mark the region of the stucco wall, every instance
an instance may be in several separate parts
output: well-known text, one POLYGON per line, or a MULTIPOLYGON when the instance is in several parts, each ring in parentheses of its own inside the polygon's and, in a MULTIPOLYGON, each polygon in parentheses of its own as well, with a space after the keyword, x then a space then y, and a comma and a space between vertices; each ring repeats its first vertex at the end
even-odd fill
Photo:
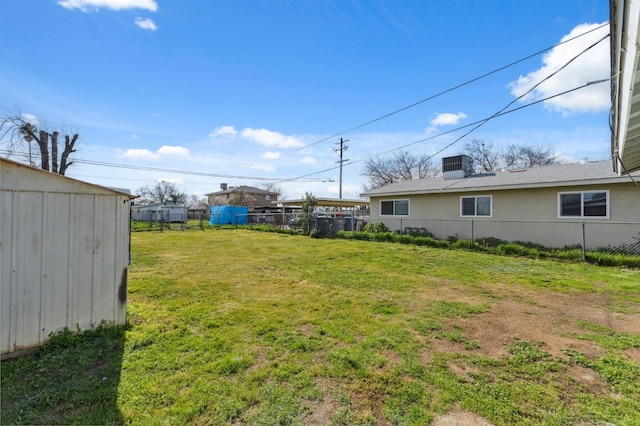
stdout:
POLYGON ((640 237, 640 190, 631 182, 608 186, 600 185, 513 190, 431 194, 385 197, 371 197, 371 221, 382 222, 392 230, 403 230, 407 227, 424 227, 438 238, 453 236, 466 239, 492 236, 500 239, 528 241, 550 246, 562 246, 580 243, 582 236, 581 222, 591 223, 591 229, 602 228, 599 232, 619 235, 617 239, 640 237), (558 193, 577 191, 603 191, 608 189, 610 203, 609 218, 558 218, 558 193), (460 196, 477 196, 480 195, 492 195, 492 217, 460 217, 460 196), (391 199, 410 199, 410 217, 398 217, 380 216, 380 201, 391 199))

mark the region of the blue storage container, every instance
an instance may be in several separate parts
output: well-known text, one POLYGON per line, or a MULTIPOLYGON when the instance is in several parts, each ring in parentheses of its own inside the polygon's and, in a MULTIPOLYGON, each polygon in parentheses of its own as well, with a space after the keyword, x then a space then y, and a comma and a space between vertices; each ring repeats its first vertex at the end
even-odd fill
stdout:
POLYGON ((248 207, 240 206, 219 205, 217 206, 210 206, 210 225, 244 225, 248 224, 248 207))

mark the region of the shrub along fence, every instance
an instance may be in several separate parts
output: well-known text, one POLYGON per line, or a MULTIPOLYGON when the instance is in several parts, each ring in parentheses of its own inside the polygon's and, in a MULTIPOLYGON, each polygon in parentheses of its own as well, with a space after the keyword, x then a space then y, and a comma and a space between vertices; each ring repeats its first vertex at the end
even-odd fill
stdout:
POLYGON ((613 223, 609 222, 578 221, 564 222, 534 221, 459 220, 401 219, 385 219, 388 228, 398 233, 419 236, 428 236, 436 239, 450 241, 467 240, 472 243, 487 247, 514 243, 525 247, 551 249, 580 249, 584 258, 586 252, 598 252, 612 254, 625 254, 640 255, 640 222, 613 223))

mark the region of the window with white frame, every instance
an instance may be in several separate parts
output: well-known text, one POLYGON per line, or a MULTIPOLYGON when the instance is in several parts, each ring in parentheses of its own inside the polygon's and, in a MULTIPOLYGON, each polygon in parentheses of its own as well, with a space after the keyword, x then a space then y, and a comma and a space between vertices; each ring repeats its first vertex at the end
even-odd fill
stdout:
POLYGON ((492 196, 487 195, 485 196, 477 196, 461 197, 460 206, 460 215, 464 217, 492 217, 492 196))
POLYGON ((609 218, 609 191, 603 191, 564 192, 558 194, 558 216, 562 218, 609 218))
POLYGON ((400 200, 380 200, 380 216, 409 216, 409 199, 404 199, 400 200))

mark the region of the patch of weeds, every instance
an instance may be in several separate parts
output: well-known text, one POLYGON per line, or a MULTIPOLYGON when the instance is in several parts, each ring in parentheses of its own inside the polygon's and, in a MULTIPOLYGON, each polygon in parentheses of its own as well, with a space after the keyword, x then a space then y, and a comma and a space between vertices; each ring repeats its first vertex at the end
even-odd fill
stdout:
POLYGON ((439 320, 433 318, 415 319, 415 318, 411 320, 411 324, 412 328, 425 336, 430 336, 434 332, 440 331, 442 329, 442 325, 439 320))
POLYGON ((341 407, 334 413, 329 423, 329 426, 339 426, 346 425, 350 424, 350 412, 349 408, 345 407, 341 407))
POLYGON ((588 368, 593 368, 593 362, 584 356, 580 351, 572 349, 565 349, 561 351, 566 354, 569 358, 570 362, 581 365, 588 368))
POLYGON ((396 303, 390 300, 386 300, 378 302, 374 305, 372 309, 373 313, 377 314, 386 315, 391 315, 396 314, 400 312, 400 308, 398 307, 396 303))
POLYGON ((412 349, 416 350, 416 343, 415 338, 409 331, 395 327, 382 328, 378 333, 373 334, 363 341, 362 347, 368 349, 394 349, 400 352, 406 352, 412 349))
POLYGON ((250 410, 241 416, 241 420, 247 424, 262 425, 285 425, 301 423, 306 413, 305 407, 299 397, 297 390, 291 387, 269 382, 260 387, 258 394, 258 401, 255 410, 250 410))
POLYGON ((640 335, 617 332, 615 330, 596 324, 583 321, 579 321, 577 326, 579 326, 595 333, 596 334, 573 335, 577 339, 593 341, 605 349, 609 350, 616 349, 640 348, 640 335))
POLYGON ((463 344, 465 349, 470 350, 477 349, 480 347, 478 343, 469 339, 463 335, 460 331, 455 330, 455 331, 440 333, 436 334, 435 337, 444 339, 448 341, 463 344))
POLYGON ((611 352, 593 362, 593 369, 601 375, 605 381, 617 391, 637 396, 640 395, 640 390, 637 383, 640 383, 640 367, 637 363, 630 361, 615 353, 611 352))
POLYGON ((391 388, 389 398, 385 401, 383 409, 387 420, 394 424, 405 424, 420 425, 429 424, 433 419, 433 415, 429 409, 431 397, 429 390, 424 383, 404 380, 391 388))
POLYGON ((220 359, 216 364, 215 370, 224 375, 230 375, 235 374, 246 369, 252 365, 253 363, 252 359, 244 355, 227 354, 220 359))
POLYGON ((356 348, 351 349, 343 348, 338 348, 330 353, 328 358, 329 364, 329 375, 333 377, 351 377, 353 374, 360 379, 371 376, 372 369, 382 367, 388 362, 385 358, 374 352, 370 349, 356 348))
POLYGON ((545 360, 551 356, 548 353, 540 348, 543 346, 543 343, 537 343, 533 344, 528 342, 521 341, 513 345, 509 348, 509 352, 512 354, 511 361, 518 363, 532 363, 545 360))
POLYGON ((438 317, 454 318, 463 317, 469 317, 473 315, 482 313, 487 311, 489 309, 484 306, 475 306, 465 302, 460 302, 440 300, 429 304, 428 313, 438 317))

